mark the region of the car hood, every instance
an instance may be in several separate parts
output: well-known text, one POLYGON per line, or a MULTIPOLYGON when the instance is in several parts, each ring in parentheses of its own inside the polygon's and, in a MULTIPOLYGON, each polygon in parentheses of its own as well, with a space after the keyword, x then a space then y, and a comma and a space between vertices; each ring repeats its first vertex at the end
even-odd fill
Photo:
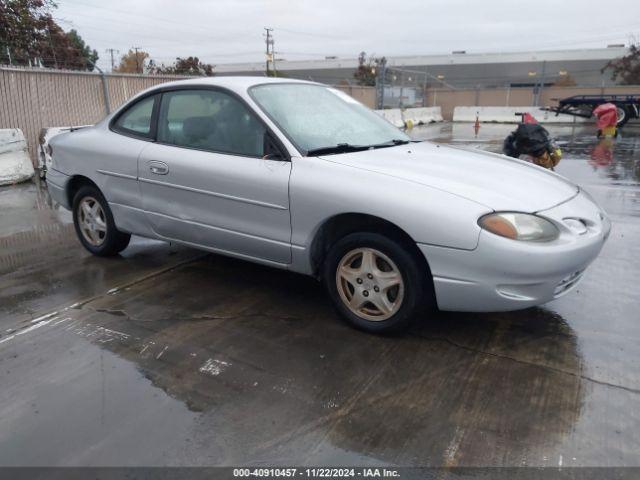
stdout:
POLYGON ((321 156, 324 160, 417 183, 463 197, 497 211, 514 211, 533 212, 543 210, 564 202, 576 195, 579 190, 577 186, 560 176, 541 167, 502 155, 435 144, 430 142, 421 142, 393 147, 342 154, 321 156))

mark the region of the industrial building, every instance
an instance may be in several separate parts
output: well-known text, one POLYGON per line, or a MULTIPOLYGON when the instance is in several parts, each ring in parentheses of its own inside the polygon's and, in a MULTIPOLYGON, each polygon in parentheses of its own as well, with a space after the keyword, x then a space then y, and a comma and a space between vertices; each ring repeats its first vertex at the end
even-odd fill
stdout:
MULTIPOLYGON (((550 85, 560 83, 567 85, 590 86, 608 86, 613 84, 610 71, 601 72, 609 61, 625 55, 628 49, 622 45, 613 45, 606 48, 572 50, 538 51, 503 53, 469 53, 462 51, 449 54, 387 57, 388 81, 409 86, 418 84, 433 87, 475 88, 508 87, 531 87, 539 84, 550 85)), ((276 70, 287 77, 311 80, 329 84, 354 83, 353 74, 358 65, 358 57, 348 58, 329 57, 321 60, 296 60, 276 59, 276 70)), ((215 65, 216 75, 265 75, 265 62, 215 65)))

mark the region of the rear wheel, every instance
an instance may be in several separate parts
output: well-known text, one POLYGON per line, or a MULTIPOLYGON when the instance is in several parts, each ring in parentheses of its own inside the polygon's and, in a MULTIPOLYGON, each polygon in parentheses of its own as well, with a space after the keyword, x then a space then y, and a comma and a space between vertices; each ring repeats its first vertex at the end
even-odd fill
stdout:
POLYGON ((426 288, 427 274, 421 266, 421 262, 403 245, 382 235, 364 232, 347 235, 336 243, 330 250, 324 264, 323 280, 336 309, 349 323, 357 328, 371 332, 383 333, 401 330, 407 326, 424 305, 431 300, 426 288))
POLYGON ((629 118, 629 114, 627 110, 624 106, 616 106, 617 112, 617 127, 619 128, 623 126, 628 122, 629 118))
POLYGON ((73 204, 73 217, 76 233, 83 246, 91 253, 98 256, 109 256, 117 254, 128 246, 130 239, 130 235, 117 230, 114 222, 112 213, 106 200, 100 191, 95 186, 85 186, 80 188, 74 197, 73 204))

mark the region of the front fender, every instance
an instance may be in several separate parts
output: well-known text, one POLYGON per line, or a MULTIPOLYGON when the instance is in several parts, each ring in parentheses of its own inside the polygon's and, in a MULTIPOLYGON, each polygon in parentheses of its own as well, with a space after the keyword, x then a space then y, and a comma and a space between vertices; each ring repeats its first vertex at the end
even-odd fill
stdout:
POLYGON ((327 161, 314 157, 294 157, 290 183, 290 196, 292 227, 292 242, 295 256, 296 250, 309 253, 311 244, 320 227, 331 217, 344 213, 360 213, 381 218, 394 224, 404 231, 417 243, 441 246, 466 250, 477 248, 480 231, 477 221, 479 217, 491 211, 486 206, 441 190, 385 175, 327 161))

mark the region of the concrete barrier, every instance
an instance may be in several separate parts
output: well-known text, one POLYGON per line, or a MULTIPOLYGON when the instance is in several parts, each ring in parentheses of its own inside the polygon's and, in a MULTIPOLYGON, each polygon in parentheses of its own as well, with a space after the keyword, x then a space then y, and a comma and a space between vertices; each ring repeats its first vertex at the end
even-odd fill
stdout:
POLYGON ((437 122, 442 122, 443 119, 441 111, 441 107, 421 107, 419 108, 408 108, 403 111, 403 118, 405 122, 411 121, 415 125, 427 124, 437 122))
POLYGON ((402 110, 398 108, 396 109, 392 109, 376 110, 375 112, 397 127, 402 128, 409 124, 414 125, 425 124, 444 121, 443 119, 440 107, 422 107, 418 108, 409 108, 402 110))
POLYGON ((454 108, 453 119, 454 122, 475 122, 477 116, 480 122, 511 123, 520 123, 521 117, 515 113, 524 112, 529 112, 539 123, 584 123, 589 121, 589 119, 562 114, 557 116, 555 113, 542 110, 540 107, 525 106, 517 107, 493 107, 465 106, 458 106, 454 108))
POLYGON ((26 142, 23 133, 20 129, 0 129, 0 185, 8 185, 28 180, 34 176, 34 169, 28 153, 26 142))
POLYGON ((402 111, 399 109, 384 109, 382 110, 376 110, 375 112, 384 118, 395 126, 399 128, 404 128, 405 124, 402 114, 402 111))

